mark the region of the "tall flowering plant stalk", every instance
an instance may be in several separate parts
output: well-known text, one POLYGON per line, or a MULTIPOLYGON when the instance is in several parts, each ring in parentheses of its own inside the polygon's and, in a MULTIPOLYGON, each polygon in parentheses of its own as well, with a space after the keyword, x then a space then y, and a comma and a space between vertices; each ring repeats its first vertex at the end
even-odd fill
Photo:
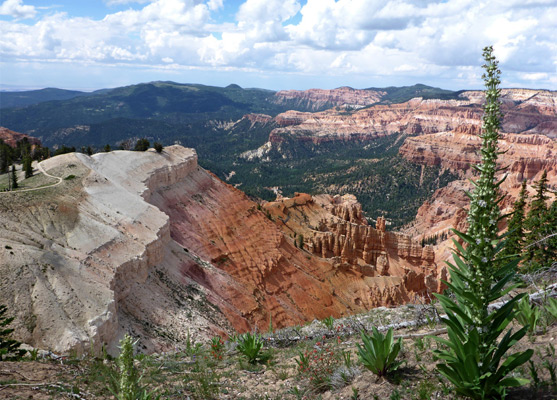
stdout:
POLYGON ((475 167, 480 177, 474 184, 474 190, 469 195, 471 202, 468 218, 469 228, 466 233, 453 230, 458 237, 462 239, 463 245, 455 241, 456 251, 453 255, 454 263, 448 263, 451 282, 445 282, 455 295, 454 300, 444 295, 436 295, 448 316, 442 320, 447 326, 449 340, 434 337, 447 347, 436 351, 436 355, 442 362, 437 365, 439 370, 455 387, 456 393, 475 399, 505 398, 507 387, 523 385, 529 381, 508 375, 516 368, 530 359, 533 353, 531 349, 506 356, 511 347, 526 334, 527 326, 514 333, 506 329, 515 315, 515 305, 524 295, 516 296, 500 308, 490 313, 487 306, 511 291, 517 286, 505 287, 514 277, 519 259, 511 259, 501 254, 506 242, 498 236, 498 223, 501 218, 499 206, 501 199, 499 188, 503 180, 497 181, 495 175, 498 171, 496 164, 498 153, 497 146, 501 116, 499 97, 500 71, 491 46, 483 50, 485 75, 486 97, 482 129, 481 163, 475 167), (499 341, 500 335, 506 330, 505 336, 499 341))

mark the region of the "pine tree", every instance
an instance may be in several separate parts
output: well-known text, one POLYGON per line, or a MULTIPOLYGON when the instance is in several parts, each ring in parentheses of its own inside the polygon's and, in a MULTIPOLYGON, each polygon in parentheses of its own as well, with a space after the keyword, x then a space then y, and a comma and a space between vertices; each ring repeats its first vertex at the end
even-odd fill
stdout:
POLYGON ((512 216, 508 223, 508 234, 505 248, 502 254, 507 255, 519 255, 522 253, 524 246, 524 237, 525 233, 524 229, 525 209, 527 196, 528 196, 526 188, 526 180, 524 180, 518 197, 513 206, 512 216))
POLYGON ((12 190, 18 188, 18 179, 17 177, 15 165, 12 164, 12 178, 11 176, 12 184, 12 190))
POLYGON ((532 200, 531 207, 525 222, 525 226, 527 231, 525 239, 525 264, 529 270, 535 270, 540 268, 545 264, 548 259, 549 255, 546 250, 544 240, 544 233, 542 228, 545 224, 548 217, 548 209, 545 202, 548 200, 547 191, 547 173, 544 169, 541 179, 533 186, 536 188, 536 193, 532 200))
POLYGON ((145 138, 141 139, 139 139, 136 143, 135 147, 134 148, 135 151, 144 151, 148 150, 150 146, 150 142, 145 138))
POLYGON ((29 178, 33 176, 33 172, 32 163, 31 157, 27 156, 25 156, 23 160, 23 168, 25 172, 25 179, 29 178))
POLYGON ((0 139, 0 174, 3 174, 9 172, 9 166, 11 161, 10 159, 10 155, 11 151, 10 147, 6 144, 0 139))
POLYGON ((544 219, 544 223, 541 227, 540 235, 541 235, 545 251, 543 263, 543 266, 550 266, 554 263, 557 263, 557 199, 555 199, 549 208, 544 219))
POLYGON ((7 338, 14 330, 6 327, 15 319, 13 317, 9 318, 4 315, 8 308, 4 305, 0 305, 0 361, 5 360, 13 361, 22 358, 26 351, 19 348, 21 344, 15 340, 7 338))

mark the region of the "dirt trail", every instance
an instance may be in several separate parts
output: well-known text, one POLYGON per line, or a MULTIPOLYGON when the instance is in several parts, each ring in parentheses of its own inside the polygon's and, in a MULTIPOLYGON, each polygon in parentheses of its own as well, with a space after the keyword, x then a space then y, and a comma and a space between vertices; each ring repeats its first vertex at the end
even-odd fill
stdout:
POLYGON ((0 192, 0 194, 26 192, 39 190, 56 186, 61 184, 63 179, 63 178, 51 175, 46 172, 43 168, 41 164, 42 161, 36 164, 40 172, 44 174, 45 176, 59 180, 58 181, 58 182, 48 185, 35 188, 24 189, 6 192, 0 192))

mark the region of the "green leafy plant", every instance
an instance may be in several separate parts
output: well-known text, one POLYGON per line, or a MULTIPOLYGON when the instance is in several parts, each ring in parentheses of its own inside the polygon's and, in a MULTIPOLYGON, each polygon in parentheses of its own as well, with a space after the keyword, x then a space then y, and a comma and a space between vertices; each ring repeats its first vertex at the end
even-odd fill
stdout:
POLYGON ((6 317, 5 314, 7 311, 7 307, 4 305, 0 305, 0 361, 5 360, 10 361, 14 361, 19 360, 26 354, 26 350, 20 349, 21 343, 13 339, 8 338, 14 330, 6 327, 14 320, 14 317, 6 317))
POLYGON ((200 343, 195 343, 192 338, 190 333, 188 329, 188 331, 186 336, 185 345, 185 354, 190 356, 192 355, 196 355, 200 354, 204 346, 200 343))
POLYGON ((548 325, 554 324, 552 323, 556 321, 557 321, 557 299, 550 297, 549 296, 546 300, 545 307, 544 307, 547 317, 548 321, 548 325))
POLYGON ((211 349, 211 354, 215 360, 222 360, 225 347, 224 341, 220 336, 216 336, 211 339, 210 347, 211 349))
POLYGON ((192 398, 197 400, 216 399, 219 397, 220 391, 220 387, 219 383, 220 379, 220 375, 211 366, 207 364, 207 360, 203 357, 193 356, 195 360, 193 367, 190 373, 186 375, 184 382, 188 391, 192 393, 192 398))
POLYGON ((238 351, 244 355, 249 363, 254 364, 260 359, 261 355, 261 350, 263 346, 263 341, 260 335, 253 333, 248 332, 239 336, 237 342, 237 347, 238 351))
POLYGON ((527 296, 523 297, 521 301, 517 303, 517 310, 515 318, 521 325, 528 328, 528 332, 533 333, 536 331, 537 325, 540 318, 541 313, 539 308, 531 305, 527 296))
POLYGON ((333 330, 334 326, 334 323, 335 319, 331 316, 329 316, 321 321, 327 328, 329 330, 333 330))
POLYGON ((368 336, 363 330, 361 334, 363 345, 357 344, 359 358, 365 367, 380 377, 384 376, 391 372, 395 371, 403 362, 395 361, 402 347, 402 339, 393 340, 393 331, 391 327, 384 336, 374 326, 372 334, 368 336))
POLYGON ((126 334, 120 342, 120 346, 121 352, 117 359, 117 363, 119 370, 119 377, 117 380, 117 384, 109 388, 118 400, 144 400, 159 399, 161 395, 155 396, 154 392, 148 392, 146 389, 141 383, 142 378, 134 364, 135 358, 133 354, 133 349, 136 342, 133 341, 132 337, 126 334))
POLYGON ((469 195, 471 202, 468 218, 469 228, 466 234, 453 229, 464 245, 455 240, 456 251, 453 255, 454 263, 449 263, 451 282, 444 282, 454 294, 454 300, 444 295, 436 295, 448 317, 441 320, 446 325, 449 339, 433 337, 447 347, 433 351, 442 362, 437 365, 439 372, 453 384, 457 393, 475 399, 489 399, 505 397, 507 387, 518 386, 528 383, 526 379, 507 376, 516 368, 529 360, 534 352, 530 349, 505 356, 512 346, 526 334, 527 326, 514 333, 509 329, 499 341, 499 336, 503 333, 516 314, 515 305, 524 295, 516 296, 501 307, 489 313, 488 305, 509 293, 515 286, 504 287, 514 279, 519 259, 500 255, 505 246, 505 241, 498 237, 498 223, 501 218, 498 204, 502 199, 499 194, 499 187, 502 182, 495 179, 498 152, 497 147, 501 115, 499 100, 500 71, 491 47, 486 47, 483 54, 485 61, 486 102, 484 109, 481 155, 481 164, 475 167, 480 175, 473 192, 469 195))
POLYGON ((343 361, 346 362, 346 357, 351 365, 350 359, 338 346, 339 341, 338 337, 336 343, 321 341, 316 342, 313 348, 308 349, 304 352, 299 354, 299 359, 296 360, 300 376, 308 380, 310 388, 315 392, 321 392, 329 389, 333 387, 332 379, 334 374, 338 372, 338 379, 334 380, 344 383, 343 385, 335 383, 335 386, 343 386, 349 379, 347 375, 351 366, 347 365, 345 370, 340 370, 339 367, 344 366, 343 361), (344 377, 340 374, 344 373, 344 377))

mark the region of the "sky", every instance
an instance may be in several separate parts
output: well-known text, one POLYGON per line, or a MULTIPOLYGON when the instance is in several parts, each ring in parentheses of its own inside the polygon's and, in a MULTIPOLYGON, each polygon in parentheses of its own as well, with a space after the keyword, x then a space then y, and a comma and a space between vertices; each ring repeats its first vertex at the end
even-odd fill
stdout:
POLYGON ((342 86, 361 88, 412 85, 421 83, 446 89, 476 89, 482 87, 482 47, 492 45, 502 68, 502 87, 540 88, 557 90, 557 0, 169 0, 0 0, 0 90, 18 90, 54 87, 86 91, 160 80, 223 86, 234 83, 244 87, 257 87, 275 90, 285 89, 334 88, 342 86))

